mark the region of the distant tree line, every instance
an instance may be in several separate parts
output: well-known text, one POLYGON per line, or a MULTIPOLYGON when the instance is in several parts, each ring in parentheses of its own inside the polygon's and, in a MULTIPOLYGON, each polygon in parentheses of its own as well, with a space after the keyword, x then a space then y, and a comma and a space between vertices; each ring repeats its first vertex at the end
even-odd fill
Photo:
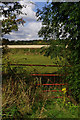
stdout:
MULTIPOLYGON (((44 45, 42 44, 47 45, 49 45, 50 44, 52 40, 32 40, 26 41, 28 40, 25 41, 21 40, 23 41, 17 40, 18 41, 13 40, 11 41, 7 39, 3 38, 2 41, 2 45, 44 45)), ((54 41, 55 43, 55 40, 54 41)))

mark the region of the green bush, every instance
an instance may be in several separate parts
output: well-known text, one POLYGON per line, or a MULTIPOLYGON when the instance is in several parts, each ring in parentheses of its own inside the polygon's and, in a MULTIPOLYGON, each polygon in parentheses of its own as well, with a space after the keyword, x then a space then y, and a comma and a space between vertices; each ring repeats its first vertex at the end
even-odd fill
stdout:
POLYGON ((9 52, 9 47, 8 49, 7 45, 6 45, 2 47, 2 54, 5 55, 9 52))

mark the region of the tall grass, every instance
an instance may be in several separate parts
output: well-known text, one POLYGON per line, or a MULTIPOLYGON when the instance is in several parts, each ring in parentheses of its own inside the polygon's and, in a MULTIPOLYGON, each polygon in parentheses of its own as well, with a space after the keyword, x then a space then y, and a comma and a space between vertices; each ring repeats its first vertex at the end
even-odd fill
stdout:
POLYGON ((36 87, 36 83, 40 83, 39 79, 37 78, 30 81, 26 82, 29 77, 27 74, 26 80, 20 78, 16 73, 14 77, 18 76, 16 81, 15 78, 9 77, 5 83, 3 83, 3 90, 2 88, 3 93, 2 98, 3 98, 2 107, 3 114, 3 118, 8 119, 12 118, 16 119, 23 118, 21 119, 28 118, 78 118, 77 114, 78 112, 78 107, 70 103, 69 100, 66 99, 64 106, 63 103, 63 99, 57 99, 51 98, 52 94, 51 92, 45 93, 43 93, 43 91, 41 87, 37 86, 36 87))
POLYGON ((3 109, 3 117, 6 116, 6 117, 10 117, 23 116, 23 115, 31 112, 31 108, 30 101, 31 99, 30 98, 31 88, 34 86, 30 85, 31 86, 27 85, 26 81, 24 81, 24 79, 19 78, 19 76, 17 75, 13 77, 15 77, 17 76, 17 80, 14 80, 16 79, 11 77, 7 79, 7 80, 3 85, 3 101, 2 105, 3 109))
POLYGON ((46 95, 44 95, 41 89, 42 88, 36 87, 36 83, 40 80, 39 79, 35 79, 31 81, 27 82, 29 83, 26 82, 28 77, 30 76, 26 77, 26 80, 20 78, 19 75, 15 74, 15 76, 13 76, 18 78, 16 80, 10 76, 10 78, 7 78, 6 82, 3 83, 3 90, 2 88, 3 94, 2 96, 3 100, 2 104, 3 112, 3 118, 15 118, 19 117, 19 118, 23 117, 21 118, 37 117, 41 118, 42 116, 42 114, 45 109, 44 107, 46 103, 47 98, 46 95))
POLYGON ((46 98, 46 96, 42 94, 42 89, 37 86, 36 88, 36 83, 40 82, 38 78, 32 78, 28 72, 29 71, 26 71, 22 68, 14 67, 16 68, 11 68, 10 65, 9 60, 8 58, 3 66, 3 84, 2 91, 3 93, 2 98, 3 100, 2 104, 3 118, 15 118, 17 117, 22 118, 20 117, 25 118, 33 116, 38 117, 39 117, 37 113, 37 110, 40 109, 40 117, 41 117, 46 99, 45 96, 46 98), (40 106, 37 104, 42 104, 42 103, 44 104, 40 106), (36 110, 36 114, 35 112, 36 110))

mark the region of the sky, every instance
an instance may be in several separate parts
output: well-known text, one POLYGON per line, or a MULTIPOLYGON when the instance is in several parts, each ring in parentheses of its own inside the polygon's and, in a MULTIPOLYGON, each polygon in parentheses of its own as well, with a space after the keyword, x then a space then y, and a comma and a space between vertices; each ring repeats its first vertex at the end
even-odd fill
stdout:
POLYGON ((37 8, 42 9, 42 7, 44 7, 46 3, 47 2, 44 2, 41 0, 40 1, 39 0, 34 0, 32 1, 36 4, 32 4, 31 2, 28 2, 25 0, 22 1, 18 1, 23 5, 27 5, 26 8, 22 8, 22 12, 28 14, 26 15, 19 15, 18 18, 23 18, 26 22, 23 27, 23 25, 19 25, 19 27, 18 31, 13 31, 9 34, 11 35, 7 34, 4 36, 4 37, 10 40, 17 40, 15 41, 20 40, 25 40, 23 41, 30 40, 37 40, 35 39, 39 40, 37 39, 43 39, 38 37, 38 32, 41 28, 42 24, 41 21, 37 21, 36 12, 36 10, 37 8), (38 3, 37 1, 38 1, 39 1, 38 3))

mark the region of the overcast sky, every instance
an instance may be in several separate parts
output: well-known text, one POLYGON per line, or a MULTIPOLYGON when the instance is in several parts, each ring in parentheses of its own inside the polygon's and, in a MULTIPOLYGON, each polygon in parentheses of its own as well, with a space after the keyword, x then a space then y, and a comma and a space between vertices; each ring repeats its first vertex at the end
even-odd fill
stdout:
MULTIPOLYGON (((11 35, 6 34, 4 37, 9 39, 10 40, 31 40, 40 39, 38 36, 38 32, 40 29, 42 25, 41 21, 37 21, 36 13, 36 9, 38 8, 42 9, 43 6, 45 6, 46 2, 35 2, 35 5, 31 3, 27 2, 25 1, 27 0, 24 0, 19 2, 23 5, 27 5, 27 7, 26 8, 22 8, 22 12, 28 14, 26 15, 21 15, 17 17, 20 18, 22 17, 26 22, 23 27, 23 25, 21 25, 19 26, 19 30, 18 31, 14 31, 9 34, 11 35)), ((34 0, 32 1, 36 1, 38 0, 34 0)))

